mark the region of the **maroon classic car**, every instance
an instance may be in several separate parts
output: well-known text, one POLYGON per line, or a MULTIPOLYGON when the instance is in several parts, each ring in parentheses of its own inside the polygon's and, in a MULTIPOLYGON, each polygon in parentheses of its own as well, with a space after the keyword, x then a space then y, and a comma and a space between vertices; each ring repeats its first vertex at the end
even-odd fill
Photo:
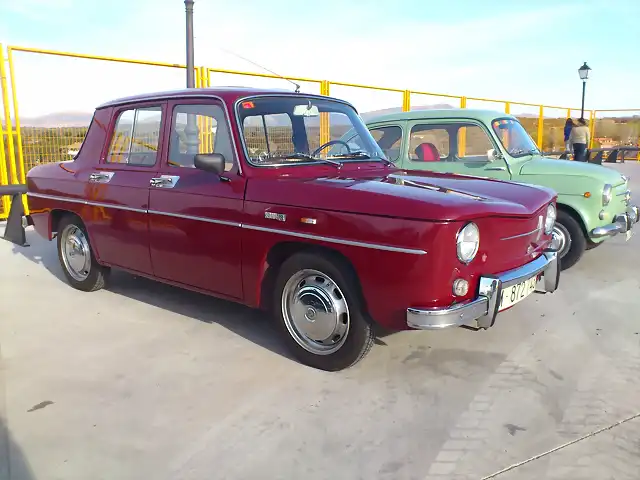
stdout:
POLYGON ((272 311, 288 347, 300 362, 325 370, 341 370, 359 361, 372 348, 376 322, 388 330, 429 329, 462 326, 479 329, 492 327, 498 314, 534 292, 554 292, 559 281, 558 259, 550 244, 556 212, 554 192, 543 188, 461 175, 406 172, 389 163, 352 105, 331 97, 274 90, 235 88, 187 89, 113 100, 98 107, 79 153, 72 161, 37 166, 28 172, 28 197, 34 228, 47 239, 57 238, 58 257, 70 285, 83 291, 102 289, 112 266, 167 283, 272 311), (334 139, 352 128, 359 134, 347 144, 334 139), (346 150, 340 155, 327 155, 328 146, 342 143, 346 150))

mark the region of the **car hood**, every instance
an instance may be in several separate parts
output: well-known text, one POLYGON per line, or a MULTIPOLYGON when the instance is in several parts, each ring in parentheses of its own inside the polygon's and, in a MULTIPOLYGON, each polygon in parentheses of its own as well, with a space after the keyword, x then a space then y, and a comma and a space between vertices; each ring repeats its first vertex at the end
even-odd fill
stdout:
POLYGON ((316 178, 253 178, 249 180, 245 199, 250 201, 363 214, 437 221, 456 221, 488 216, 508 216, 521 217, 530 216, 555 198, 555 193, 548 188, 456 174, 442 174, 431 172, 416 172, 397 171, 386 174, 377 172, 339 175, 316 178))
POLYGON ((562 160, 543 157, 537 157, 525 163, 520 170, 520 175, 550 175, 577 176, 588 177, 600 180, 604 183, 608 183, 615 187, 624 183, 624 179, 619 172, 613 169, 599 165, 583 162, 577 162, 569 160, 562 160))

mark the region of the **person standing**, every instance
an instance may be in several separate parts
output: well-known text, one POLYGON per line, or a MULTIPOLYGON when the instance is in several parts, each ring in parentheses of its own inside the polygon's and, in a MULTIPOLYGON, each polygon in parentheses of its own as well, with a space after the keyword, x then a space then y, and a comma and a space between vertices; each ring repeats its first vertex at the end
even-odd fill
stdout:
POLYGON ((590 135, 586 120, 583 118, 578 119, 578 125, 573 127, 569 136, 569 143, 572 145, 574 154, 574 160, 583 162, 587 161, 586 154, 590 139, 590 135))
POLYGON ((572 146, 569 140, 570 134, 574 126, 573 120, 571 118, 567 118, 564 128, 564 137, 565 149, 565 153, 569 153, 572 152, 572 146))

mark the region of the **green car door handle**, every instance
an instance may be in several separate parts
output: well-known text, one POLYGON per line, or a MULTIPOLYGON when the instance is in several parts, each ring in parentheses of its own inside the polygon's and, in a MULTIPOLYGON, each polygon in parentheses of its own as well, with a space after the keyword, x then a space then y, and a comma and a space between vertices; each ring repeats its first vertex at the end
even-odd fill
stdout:
POLYGON ((487 171, 504 171, 507 169, 504 167, 488 167, 484 169, 487 171))

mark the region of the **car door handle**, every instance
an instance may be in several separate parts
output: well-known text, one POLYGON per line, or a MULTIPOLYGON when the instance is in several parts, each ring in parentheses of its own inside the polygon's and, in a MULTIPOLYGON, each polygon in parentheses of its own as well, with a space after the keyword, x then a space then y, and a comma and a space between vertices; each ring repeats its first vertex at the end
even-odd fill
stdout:
POLYGON ((99 172, 95 173, 91 173, 89 176, 89 180, 90 182, 99 183, 107 183, 110 181, 114 174, 114 172, 99 172))
POLYGON ((180 177, 178 176, 162 175, 159 177, 151 178, 150 183, 151 186, 159 188, 174 188, 178 181, 180 177))
POLYGON ((507 169, 504 167, 488 167, 484 169, 487 171, 504 171, 507 169))

